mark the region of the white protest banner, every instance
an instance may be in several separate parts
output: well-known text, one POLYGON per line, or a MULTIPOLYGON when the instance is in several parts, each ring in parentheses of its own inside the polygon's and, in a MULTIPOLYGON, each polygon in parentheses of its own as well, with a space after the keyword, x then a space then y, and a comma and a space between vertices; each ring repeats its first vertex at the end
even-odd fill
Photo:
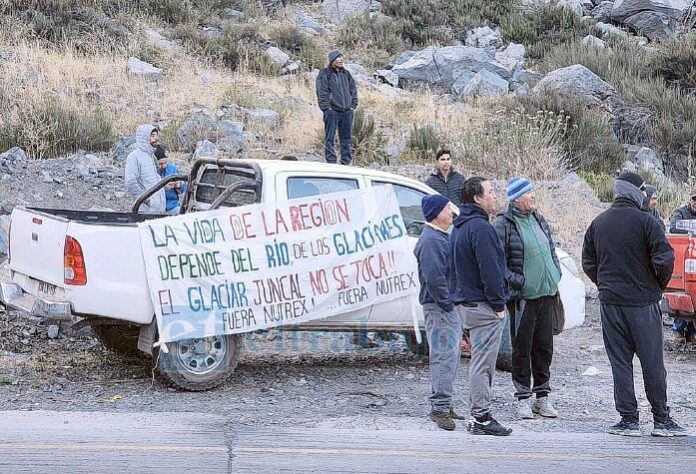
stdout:
POLYGON ((225 334, 241 333, 332 316, 409 295, 417 290, 417 269, 395 194, 391 186, 380 186, 368 189, 265 204, 258 204, 182 215, 140 223, 139 227, 148 282, 158 324, 160 342, 225 334))

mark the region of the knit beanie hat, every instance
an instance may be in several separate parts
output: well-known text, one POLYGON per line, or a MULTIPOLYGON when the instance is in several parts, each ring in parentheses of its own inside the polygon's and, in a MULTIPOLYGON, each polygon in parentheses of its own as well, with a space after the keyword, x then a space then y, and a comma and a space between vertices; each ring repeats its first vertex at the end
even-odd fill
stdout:
POLYGON ((435 219, 449 202, 449 200, 442 195, 436 194, 438 195, 427 195, 422 198, 421 203, 422 210, 425 218, 428 223, 435 219))
POLYGON ((157 146, 154 153, 155 158, 159 160, 162 159, 167 158, 166 150, 165 149, 162 145, 157 145, 157 146))
POLYGON ((650 199, 657 191, 657 190, 654 186, 650 185, 647 185, 645 188, 646 195, 647 199, 650 199))
POLYGON ((336 59, 341 56, 343 56, 343 53, 339 50, 334 50, 328 53, 328 65, 331 66, 336 59))
POLYGON ((525 194, 532 191, 533 187, 531 182, 525 178, 516 177, 509 180, 506 188, 508 199, 511 203, 525 194))
POLYGON ((633 185, 640 190, 644 187, 645 183, 644 179, 636 173, 630 172, 623 172, 615 179, 621 181, 625 181, 633 185))

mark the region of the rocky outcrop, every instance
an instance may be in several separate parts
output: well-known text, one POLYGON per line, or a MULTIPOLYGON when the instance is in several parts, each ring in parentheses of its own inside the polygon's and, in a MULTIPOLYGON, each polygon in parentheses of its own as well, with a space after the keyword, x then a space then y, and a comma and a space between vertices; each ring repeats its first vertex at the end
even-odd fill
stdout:
POLYGON ((244 141, 244 127, 242 123, 226 119, 219 120, 215 120, 206 109, 200 109, 192 112, 182 123, 176 133, 178 147, 182 150, 192 152, 199 141, 208 140, 216 144, 221 150, 236 153, 242 150, 244 141))
POLYGON ((321 7, 321 13, 332 20, 333 22, 338 24, 343 22, 352 16, 363 14, 367 11, 373 12, 377 12, 381 11, 381 3, 376 0, 323 0, 321 7))
POLYGON ((159 80, 162 76, 162 70, 150 64, 139 59, 131 56, 128 60, 128 64, 129 72, 132 75, 154 80, 159 80))
POLYGON ((567 100, 584 104, 588 108, 601 108, 611 112, 614 92, 613 87, 584 66, 579 64, 552 71, 539 81, 531 92, 535 94, 555 94, 562 100, 567 100))

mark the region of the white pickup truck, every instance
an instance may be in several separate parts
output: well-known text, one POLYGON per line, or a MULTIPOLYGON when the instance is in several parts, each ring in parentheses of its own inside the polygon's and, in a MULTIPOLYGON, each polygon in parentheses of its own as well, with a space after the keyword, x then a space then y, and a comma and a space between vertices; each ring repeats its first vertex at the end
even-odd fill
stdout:
MULTIPOLYGON (((182 212, 198 212, 225 206, 237 206, 259 202, 269 202, 389 184, 393 186, 413 246, 424 224, 420 204, 422 196, 436 192, 419 181, 370 169, 304 162, 259 160, 202 159, 195 162, 189 174, 169 176, 138 198, 131 213, 101 212, 33 208, 16 208, 11 215, 8 264, 0 281, 0 302, 9 307, 22 310, 34 316, 54 320, 66 320, 81 325, 89 324, 103 343, 113 350, 134 354, 140 351, 158 357, 157 368, 167 381, 180 388, 191 390, 206 390, 222 384, 231 375, 239 360, 242 338, 238 335, 226 335, 168 343, 166 352, 153 346, 157 338, 157 328, 142 256, 138 223, 164 216, 137 214, 138 208, 150 195, 171 181, 187 179, 189 186, 182 205, 182 212)), ((415 303, 422 327, 422 311, 413 298, 401 298, 389 302, 323 319, 282 328, 292 330, 380 330, 405 332, 412 350, 424 351, 424 345, 418 346, 413 329, 412 311, 415 303)), ((565 280, 577 286, 572 259, 559 251, 565 280)), ((500 356, 507 360, 510 354, 509 336, 505 335, 500 356)), ((581 299, 572 304, 581 304, 584 315, 584 285, 581 299)))

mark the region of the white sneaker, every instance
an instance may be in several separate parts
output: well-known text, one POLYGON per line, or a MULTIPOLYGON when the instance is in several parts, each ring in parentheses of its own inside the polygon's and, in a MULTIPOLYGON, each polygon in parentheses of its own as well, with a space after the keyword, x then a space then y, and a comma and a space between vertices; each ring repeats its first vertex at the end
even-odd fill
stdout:
POLYGON ((532 408, 533 413, 539 414, 540 416, 550 418, 558 418, 558 412, 549 401, 549 397, 537 398, 532 405, 531 410, 532 408))
POLYGON ((532 410, 529 403, 529 399, 522 399, 517 401, 518 405, 517 414, 518 418, 523 419, 533 419, 534 417, 532 410))

